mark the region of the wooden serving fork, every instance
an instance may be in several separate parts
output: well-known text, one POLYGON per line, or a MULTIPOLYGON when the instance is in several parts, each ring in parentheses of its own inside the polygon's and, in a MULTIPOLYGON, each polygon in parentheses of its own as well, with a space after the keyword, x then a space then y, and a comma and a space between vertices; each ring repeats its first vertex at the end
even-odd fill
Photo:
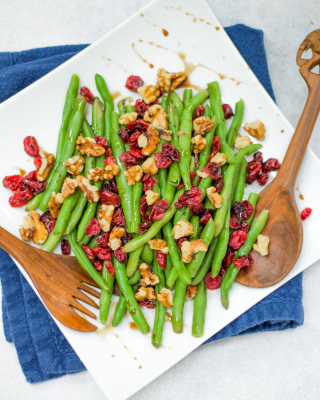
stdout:
POLYGON ((252 252, 253 262, 247 275, 241 270, 236 281, 244 285, 252 287, 265 287, 273 285, 282 280, 292 269, 297 261, 301 251, 303 238, 302 221, 295 201, 294 190, 296 180, 308 143, 320 109, 320 29, 309 34, 300 46, 297 55, 297 63, 300 68, 300 73, 307 83, 309 94, 305 107, 289 146, 282 165, 275 179, 260 193, 256 213, 258 214, 264 209, 269 209, 269 219, 263 233, 270 238, 269 255, 265 257, 256 252, 252 252), (311 59, 301 59, 302 54, 311 48, 313 54, 311 59), (310 71, 318 65, 318 74, 310 71))
POLYGON ((65 256, 49 253, 34 247, 22 241, 0 227, 0 246, 19 262, 27 272, 45 304, 54 317, 66 326, 77 331, 90 332, 97 330, 97 327, 91 323, 85 318, 80 316, 74 309, 95 319, 96 317, 94 313, 90 311, 76 300, 80 300, 89 305, 97 309, 99 308, 95 301, 82 292, 85 291, 99 299, 100 293, 87 285, 99 287, 79 264, 76 257, 65 256))

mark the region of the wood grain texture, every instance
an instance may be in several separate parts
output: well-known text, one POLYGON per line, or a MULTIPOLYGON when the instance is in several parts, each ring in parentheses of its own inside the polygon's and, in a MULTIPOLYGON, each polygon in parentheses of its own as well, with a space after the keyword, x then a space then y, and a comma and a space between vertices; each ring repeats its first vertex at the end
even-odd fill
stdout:
POLYGON ((295 132, 289 146, 282 165, 274 181, 270 184, 260 193, 256 212, 257 216, 263 209, 269 209, 269 219, 263 232, 270 240, 268 256, 262 257, 258 252, 252 252, 253 263, 247 275, 241 270, 236 281, 244 285, 252 287, 265 287, 273 285, 279 282, 291 271, 298 259, 301 251, 303 239, 303 233, 301 217, 295 201, 294 190, 296 180, 313 128, 320 110, 320 30, 316 30, 308 35, 299 48, 297 55, 297 63, 300 67, 300 72, 307 84, 309 91, 308 98, 295 132), (313 51, 312 59, 301 59, 302 54, 309 49, 313 51), (311 72, 313 68, 318 66, 318 74, 311 72))

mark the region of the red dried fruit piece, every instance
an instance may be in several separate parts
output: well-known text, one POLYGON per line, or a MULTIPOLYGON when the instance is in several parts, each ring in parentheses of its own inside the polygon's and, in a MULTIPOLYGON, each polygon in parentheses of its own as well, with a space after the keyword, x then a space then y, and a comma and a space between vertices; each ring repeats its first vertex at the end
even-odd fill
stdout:
POLYGON ((155 153, 155 157, 157 161, 157 168, 165 168, 169 167, 172 163, 173 161, 177 161, 177 163, 180 159, 180 154, 179 152, 174 145, 169 144, 168 142, 164 142, 162 145, 160 153, 155 153))
POLYGON ((232 248, 237 250, 238 249, 244 244, 247 238, 247 233, 243 231, 239 230, 237 230, 230 235, 229 242, 229 246, 232 248))
POLYGON ((112 250, 109 248, 102 248, 98 246, 92 249, 92 250, 94 254, 96 254, 99 259, 104 261, 107 260, 111 260, 112 257, 111 256, 112 250))
POLYGON ((116 163, 116 161, 113 156, 108 156, 110 157, 106 157, 104 161, 104 165, 106 166, 111 165, 115 165, 116 163))
POLYGON ((91 237, 97 235, 101 232, 101 228, 100 227, 97 219, 95 218, 91 218, 89 222, 85 228, 85 234, 89 237, 91 237))
POLYGON ((229 227, 232 229, 239 229, 241 224, 240 220, 236 216, 232 216, 230 219, 229 227))
POLYGON ((101 272, 103 267, 103 261, 97 258, 95 258, 92 262, 93 265, 98 272, 101 272))
POLYGON ((239 229, 242 231, 245 231, 243 232, 248 233, 249 229, 249 226, 247 222, 245 221, 244 220, 241 224, 239 229))
POLYGON ((221 147, 221 143, 220 138, 219 136, 215 136, 212 143, 212 152, 209 158, 210 159, 219 151, 221 147))
POLYGON ((133 133, 130 137, 128 143, 129 141, 129 145, 137 149, 139 149, 138 143, 138 139, 139 137, 142 133, 139 131, 137 131, 133 133))
POLYGON ((129 151, 131 155, 133 155, 136 159, 140 161, 143 161, 147 158, 142 154, 141 150, 135 148, 131 146, 130 145, 129 151))
POLYGON ((118 190, 115 182, 113 178, 112 180, 108 181, 111 183, 107 184, 104 184, 101 189, 101 194, 104 191, 110 191, 108 192, 118 193, 118 190))
POLYGON ((245 220, 249 219, 253 212, 254 212, 254 208, 250 202, 246 200, 239 202, 235 202, 231 210, 231 214, 234 215, 239 216, 237 217, 241 220, 245 220))
POLYGON ((121 239, 123 245, 127 244, 129 242, 133 239, 133 235, 130 233, 126 232, 124 236, 121 239))
POLYGON ((204 203, 198 203, 191 205, 189 209, 191 214, 197 216, 199 216, 205 212, 205 208, 203 204, 204 203))
POLYGON ((261 172, 257 179, 260 186, 264 186, 267 182, 269 178, 269 174, 267 173, 261 172))
POLYGON ((202 215, 199 220, 200 225, 204 227, 208 222, 210 218, 212 218, 210 211, 211 210, 206 209, 204 213, 202 215))
POLYGON ((199 118, 200 117, 204 114, 205 110, 205 107, 202 105, 198 105, 195 110, 193 114, 193 119, 199 118))
POLYGON ((115 207, 119 207, 121 203, 121 200, 119 195, 109 191, 102 191, 100 197, 100 203, 106 205, 112 205, 115 207))
POLYGON ((231 263, 235 253, 234 252, 230 247, 228 247, 227 252, 222 262, 222 266, 224 269, 228 267, 231 263))
POLYGON ((38 181, 37 178, 37 170, 33 170, 35 171, 32 171, 25 176, 24 178, 29 181, 38 181))
POLYGON ((145 174, 141 180, 143 183, 143 191, 146 192, 148 190, 152 190, 154 184, 158 183, 158 181, 149 174, 145 174))
POLYGON ((14 175, 12 176, 8 176, 3 179, 3 186, 13 191, 13 192, 16 191, 21 188, 25 181, 25 178, 20 175, 14 175))
POLYGON ((149 309, 152 309, 156 307, 155 303, 150 301, 144 300, 146 301, 142 301, 138 302, 139 306, 141 307, 145 307, 149 309))
POLYGON ((128 255, 122 251, 122 250, 124 246, 121 246, 120 248, 114 251, 114 256, 118 262, 120 262, 122 264, 127 262, 128 255))
POLYGON ((224 114, 225 119, 228 119, 234 115, 233 111, 230 105, 228 104, 222 104, 222 107, 224 114))
POLYGON ((109 232, 107 232, 100 235, 99 236, 97 240, 97 246, 102 248, 106 248, 108 247, 109 239, 109 232))
POLYGON ((262 171, 266 173, 276 170, 278 170, 281 166, 281 165, 278 161, 278 160, 274 158, 270 158, 262 164, 262 171))
POLYGON ((222 178, 220 178, 217 182, 216 186, 216 190, 219 194, 220 193, 224 186, 224 182, 222 178))
POLYGON ((208 162, 208 163, 201 171, 206 173, 208 175, 213 179, 220 179, 221 177, 221 170, 220 166, 214 163, 208 162))
POLYGON ((137 76, 132 75, 127 78, 125 87, 134 92, 137 92, 137 88, 142 87, 144 83, 142 79, 138 76, 137 76))
POLYGON ((145 195, 141 197, 140 202, 139 210, 141 215, 142 219, 145 219, 146 217, 146 213, 148 209, 148 205, 146 201, 146 195, 145 195))
MULTIPOLYGON (((196 175, 196 173, 194 172, 190 172, 190 178, 191 182, 192 182, 196 175)), ((184 187, 185 186, 183 181, 181 181, 181 182, 177 187, 177 189, 180 189, 184 187)), ((201 180, 201 177, 197 176, 198 182, 199 184, 201 180)))
POLYGON ((86 101, 90 104, 92 104, 94 100, 94 96, 92 92, 86 87, 85 86, 80 88, 80 92, 79 94, 84 97, 86 101))
POLYGON ((180 251, 181 251, 181 247, 183 242, 188 240, 188 238, 186 237, 182 237, 177 240, 176 241, 177 244, 180 251))
POLYGON ((202 198, 202 191, 194 184, 192 184, 192 189, 188 191, 186 191, 183 195, 178 198, 178 202, 175 203, 175 208, 181 208, 184 206, 190 206, 197 203, 200 203, 202 198))
POLYGON ((303 220, 307 219, 310 215, 312 211, 312 209, 310 208, 305 208, 301 213, 301 219, 303 220))
POLYGON ((246 182, 247 184, 251 184, 256 180, 257 180, 259 175, 262 168, 262 164, 258 163, 253 170, 247 174, 246 182))
POLYGON ((153 210, 152 217, 155 220, 161 221, 163 219, 165 210, 167 209, 168 205, 168 201, 167 199, 163 199, 163 200, 156 201, 158 202, 153 206, 152 212, 153 210))
POLYGON ((40 221, 44 224, 46 229, 49 235, 52 232, 55 226, 56 220, 51 214, 50 211, 45 211, 40 217, 40 221))
POLYGON ((253 157, 254 157, 254 161, 255 160, 258 162, 263 163, 262 152, 258 151, 260 152, 256 152, 253 157))
POLYGON ((24 140, 23 142, 24 144, 24 149, 26 153, 30 156, 35 157, 39 154, 39 148, 37 142, 35 138, 31 136, 27 136, 24 140))
POLYGON ((117 134, 118 134, 118 136, 122 139, 123 143, 128 143, 129 137, 128 131, 125 129, 120 129, 117 134))
POLYGON ((146 232, 150 228, 154 221, 155 220, 150 219, 146 219, 142 221, 139 226, 140 230, 139 228, 138 234, 142 234, 146 232))
POLYGON ((155 102, 148 104, 145 103, 144 100, 140 99, 138 99, 135 104, 136 112, 138 113, 138 117, 143 118, 145 112, 152 106, 156 104, 159 104, 159 102, 157 99, 155 102))
POLYGON ((260 152, 256 152, 253 157, 254 157, 252 161, 248 162, 247 171, 248 173, 255 169, 257 164, 262 164, 263 162, 262 153, 260 152))
POLYGON ((115 272, 113 264, 109 261, 108 260, 105 264, 105 266, 111 275, 114 276, 115 272))
POLYGON ((111 227, 112 228, 115 226, 117 226, 125 228, 126 226, 126 222, 122 209, 122 207, 117 207, 113 215, 111 227))
POLYGON ((221 267, 220 272, 219 270, 219 275, 223 278, 225 274, 226 270, 224 267, 221 267))
POLYGON ((61 243, 61 249, 62 255, 69 256, 71 252, 71 248, 69 243, 67 239, 63 239, 61 243))
POLYGON ((119 158, 124 164, 125 168, 129 169, 130 168, 133 166, 138 165, 139 163, 137 159, 131 153, 127 151, 127 152, 122 153, 120 157, 119 158))
POLYGON ((37 181, 29 180, 24 186, 30 190, 31 190, 33 194, 37 194, 42 192, 45 190, 47 183, 47 181, 41 181, 43 182, 37 181))
POLYGON ((92 249, 88 246, 84 244, 82 244, 82 248, 86 254, 88 258, 88 259, 93 260, 95 256, 95 255, 92 249))
POLYGON ((131 135, 135 132, 137 131, 142 132, 146 132, 149 126, 149 124, 143 120, 133 120, 135 121, 131 121, 126 127, 127 132, 128 130, 129 135, 131 135))
POLYGON ((253 260, 251 255, 250 254, 246 256, 242 256, 238 258, 232 260, 237 269, 245 268, 246 267, 250 267, 251 264, 253 260))
POLYGON ((15 192, 9 199, 9 205, 10 203, 11 207, 17 208, 15 207, 21 207, 27 204, 29 200, 30 200, 33 198, 33 194, 31 190, 29 189, 23 189, 25 190, 15 192))
POLYGON ((162 251, 158 250, 156 252, 156 256, 158 263, 160 267, 160 268, 165 270, 166 268, 166 257, 164 253, 162 251))
POLYGON ((204 282, 208 290, 214 290, 220 288, 222 279, 223 278, 219 275, 218 275, 214 278, 211 277, 211 272, 209 272, 205 275, 204 280, 204 282))
POLYGON ((98 145, 102 146, 102 147, 106 148, 108 147, 106 139, 106 137, 102 136, 95 136, 94 139, 98 145))
POLYGON ((34 159, 34 164, 37 169, 38 170, 39 170, 42 164, 42 157, 39 155, 37 155, 34 159))

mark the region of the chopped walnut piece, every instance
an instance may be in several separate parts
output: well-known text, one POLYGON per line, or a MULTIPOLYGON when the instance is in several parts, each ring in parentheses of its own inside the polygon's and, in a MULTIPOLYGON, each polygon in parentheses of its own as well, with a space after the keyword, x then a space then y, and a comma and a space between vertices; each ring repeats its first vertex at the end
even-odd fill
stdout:
POLYGON ((207 188, 207 196, 212 204, 217 208, 220 208, 222 204, 222 198, 220 194, 216 192, 216 188, 214 186, 207 188))
POLYGON ((144 173, 147 174, 153 175, 157 173, 158 172, 158 168, 156 166, 156 162, 153 157, 149 157, 142 165, 141 167, 142 167, 144 173))
POLYGON ((244 129, 252 136, 256 138, 261 141, 265 139, 265 127, 263 123, 259 120, 255 120, 254 122, 244 124, 244 129))
POLYGON ((162 288, 160 292, 157 294, 157 298, 160 303, 166 308, 171 308, 173 305, 173 296, 172 291, 166 288, 162 288))
POLYGON ((97 212, 97 217, 100 228, 105 232, 109 232, 110 230, 112 219, 114 212, 114 206, 110 205, 106 205, 102 204, 100 209, 97 212))
POLYGON ((106 179, 110 180, 119 173, 120 169, 117 164, 111 164, 103 168, 95 168, 89 169, 88 174, 87 172, 87 177, 89 180, 93 180, 94 182, 98 182, 106 179))
POLYGON ((186 263, 188 263, 192 260, 194 255, 199 252, 205 252, 208 250, 207 246, 203 240, 201 239, 197 239, 195 240, 190 241, 192 242, 186 241, 184 241, 181 246, 181 251, 182 255, 181 260, 186 263))
POLYGON ((186 298, 187 300, 191 300, 196 296, 197 292, 197 286, 189 284, 188 286, 187 284, 186 298))
POLYGON ((135 165, 124 172, 124 176, 128 179, 128 184, 129 186, 133 186, 135 183, 140 181, 143 175, 143 170, 141 166, 139 165, 135 165))
POLYGON ((218 152, 210 159, 210 163, 211 162, 220 166, 224 165, 226 162, 226 157, 224 153, 220 153, 218 152))
POLYGON ((145 192, 146 196, 146 201, 148 205, 152 205, 156 203, 160 198, 160 193, 157 193, 151 190, 148 190, 145 192))
POLYGON ((264 235, 260 234, 257 238, 257 243, 255 244, 253 244, 253 250, 258 252, 262 255, 260 256, 267 256, 268 254, 268 246, 270 241, 268 237, 264 235))
POLYGON ((163 252, 165 254, 169 254, 169 250, 167 244, 168 243, 164 240, 155 238, 148 241, 148 245, 149 244, 151 249, 154 250, 159 250, 163 252))
POLYGON ((35 230, 35 226, 33 220, 30 216, 27 215, 23 217, 22 222, 22 223, 19 230, 21 237, 24 241, 27 241, 32 238, 35 230))
POLYGON ((172 131, 168 130, 165 129, 160 127, 161 128, 158 128, 160 136, 160 140, 161 139, 165 141, 171 141, 172 139, 172 131))
POLYGON ((143 287, 143 286, 139 288, 137 293, 135 295, 136 300, 140 302, 140 301, 144 301, 146 300, 151 301, 155 301, 156 299, 156 295, 154 291, 153 287, 143 287))
POLYGON ((48 234, 47 230, 44 224, 40 220, 40 214, 34 211, 30 211, 32 212, 29 212, 28 216, 32 218, 35 229, 33 235, 32 240, 33 238, 33 243, 38 244, 42 244, 46 241, 48 234))
POLYGON ((143 263, 139 266, 139 269, 141 273, 142 279, 139 280, 140 285, 144 287, 151 285, 153 286, 159 283, 159 279, 157 275, 154 272, 150 271, 150 267, 148 264, 144 263, 143 263))
POLYGON ((194 229, 192 224, 188 221, 181 219, 183 220, 179 220, 173 229, 174 235, 174 239, 176 239, 176 240, 182 237, 185 237, 190 236, 194 233, 194 229))
POLYGON ((126 113, 121 116, 120 116, 119 120, 119 124, 126 125, 127 125, 131 122, 136 120, 138 115, 138 113, 136 112, 128 112, 130 113, 126 113))
POLYGON ((202 178, 207 178, 209 176, 206 172, 199 170, 197 170, 197 176, 201 177, 202 178))
POLYGON ((170 91, 173 91, 181 84, 186 80, 187 76, 184 72, 178 72, 176 73, 172 73, 171 76, 172 80, 171 82, 170 91))
POLYGON ((145 85, 138 88, 137 87, 137 91, 141 96, 146 104, 149 104, 155 101, 160 95, 160 91, 158 86, 156 84, 155 86, 149 85, 145 85))
POLYGON ((89 180, 86 178, 80 175, 77 176, 78 185, 80 189, 85 196, 89 202, 98 202, 100 197, 100 195, 98 187, 91 185, 89 180))
POLYGON ((214 121, 209 118, 202 116, 195 119, 194 118, 193 124, 194 136, 199 135, 203 135, 210 131, 214 126, 215 125, 214 121))
POLYGON ((78 150, 83 154, 87 155, 88 156, 94 156, 96 157, 105 154, 105 150, 103 146, 97 144, 95 140, 95 139, 92 138, 79 136, 76 142, 77 145, 76 148, 78 150))
POLYGON ((251 141, 249 137, 247 136, 242 136, 238 133, 235 140, 235 147, 238 151, 239 150, 251 144, 251 141))
POLYGON ((46 180, 53 166, 55 160, 55 156, 54 158, 53 154, 47 154, 46 156, 42 157, 41 158, 41 165, 38 171, 37 172, 37 178, 39 181, 43 181, 46 180))
POLYGON ((198 136, 193 137, 191 141, 193 145, 193 150, 195 154, 197 154, 199 153, 205 148, 206 144, 206 139, 200 135, 196 135, 198 136))
POLYGON ((76 179, 72 179, 68 177, 66 179, 65 177, 64 183, 62 187, 61 193, 64 199, 68 197, 75 192, 76 189, 78 185, 78 183, 76 179))
POLYGON ((142 153, 144 156, 148 156, 152 154, 156 149, 158 144, 160 143, 159 134, 157 130, 150 126, 145 133, 141 134, 138 139, 138 146, 142 148, 142 153))
POLYGON ((168 125, 167 116, 164 111, 164 110, 161 105, 157 104, 156 104, 152 106, 144 113, 144 115, 143 119, 147 122, 149 122, 156 128, 162 127, 166 129, 167 129, 168 125), (158 115, 160 115, 160 118, 157 118, 158 115), (156 121, 155 122, 155 123, 152 122, 156 121))
POLYGON ((121 247, 122 243, 122 242, 120 239, 124 236, 125 232, 125 231, 123 228, 119 227, 114 227, 111 232, 109 238, 109 244, 108 244, 111 249, 115 251, 116 250, 121 247))
POLYGON ((120 169, 118 165, 114 164, 109 164, 111 165, 107 165, 105 168, 106 173, 105 174, 106 178, 104 179, 110 180, 114 178, 114 176, 118 175, 118 174, 120 171, 120 169))
POLYGON ((64 198, 61 193, 58 193, 52 192, 50 200, 48 204, 48 207, 53 218, 57 218, 60 212, 64 199, 64 198))
POLYGON ((171 79, 172 79, 171 76, 172 74, 168 72, 164 69, 163 68, 159 68, 157 72, 157 83, 161 90, 162 90, 167 93, 170 91, 171 79))
POLYGON ((74 175, 80 175, 84 168, 85 160, 82 156, 78 155, 77 155, 70 158, 62 164, 67 167, 67 169, 68 173, 74 175))

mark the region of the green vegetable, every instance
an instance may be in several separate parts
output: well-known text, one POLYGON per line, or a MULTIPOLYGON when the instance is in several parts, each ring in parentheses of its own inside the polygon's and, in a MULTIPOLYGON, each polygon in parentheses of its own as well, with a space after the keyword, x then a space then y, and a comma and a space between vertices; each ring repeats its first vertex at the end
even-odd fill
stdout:
MULTIPOLYGON (((139 269, 140 268, 137 268, 133 275, 131 277, 128 282, 131 286, 137 283, 141 278, 141 273, 139 269)), ((128 267, 127 270, 128 272, 128 267)), ((132 254, 131 252, 130 254, 132 254)))
POLYGON ((112 97, 109 91, 105 81, 103 77, 100 75, 96 74, 95 77, 96 86, 104 103, 104 107, 105 127, 105 134, 104 136, 106 137, 108 146, 111 147, 111 115, 114 109, 114 106, 112 97))
POLYGON ((250 193, 248 200, 252 205, 254 207, 254 211, 248 220, 247 219, 248 227, 250 228, 254 218, 255 214, 256 206, 258 199, 258 194, 254 193, 250 193))
POLYGON ((215 252, 218 241, 218 237, 215 237, 212 241, 209 248, 207 252, 204 260, 200 268, 197 273, 192 282, 192 285, 196 285, 201 282, 201 281, 207 273, 211 266, 212 262, 215 252))
POLYGON ((239 172, 237 182, 234 181, 234 188, 235 188, 233 196, 232 205, 236 202, 242 201, 245 189, 246 180, 247 172, 247 162, 245 158, 243 158, 239 167, 239 172))
MULTIPOLYGON (((106 291, 102 289, 100 295, 100 302, 99 306, 100 310, 99 309, 100 315, 100 321, 104 326, 107 322, 108 316, 110 308, 112 297, 112 291, 111 293, 106 291)), ((114 284, 115 277, 111 275, 105 265, 107 261, 104 261, 103 266, 102 273, 102 277, 107 283, 110 288, 113 288, 114 284)))
POLYGON ((169 104, 169 99, 168 95, 164 94, 163 94, 161 102, 161 105, 164 110, 165 113, 167 113, 167 111, 169 104))
MULTIPOLYGON (((144 246, 140 246, 142 247, 141 257, 140 255, 141 260, 148 264, 149 265, 151 265, 153 261, 153 252, 148 243, 147 242, 144 246)), ((131 254, 130 252, 129 259, 130 261, 130 256, 131 254)))
POLYGON ((184 107, 183 103, 179 95, 175 92, 170 92, 170 94, 168 95, 170 103, 176 106, 177 111, 179 116, 180 119, 184 108, 184 107))
POLYGON ((176 333, 182 333, 183 331, 183 313, 184 305, 186 294, 187 285, 184 283, 178 278, 176 282, 173 302, 172 313, 172 323, 173 331, 176 333))
POLYGON ((184 91, 183 98, 184 108, 186 108, 189 104, 193 96, 193 93, 191 88, 186 88, 184 91))
MULTIPOLYGON (((157 348, 161 346, 163 330, 164 326, 166 308, 160 303, 158 299, 156 301, 155 319, 152 334, 152 345, 157 348)), ((154 271, 156 275, 157 275, 159 279, 159 283, 155 287, 155 291, 157 295, 165 286, 165 272, 160 267, 157 260, 156 256, 156 252, 154 252, 154 271)))
POLYGON ((229 235, 230 213, 230 203, 227 212, 227 214, 223 228, 218 237, 218 241, 215 252, 212 264, 211 270, 211 274, 212 278, 214 278, 218 275, 221 268, 222 262, 227 252, 228 245, 229 241, 229 235))
POLYGON ((197 293, 195 297, 194 298, 193 321, 192 326, 192 336, 197 337, 201 337, 203 334, 205 319, 205 314, 207 302, 207 290, 205 285, 203 281, 201 281, 197 286, 197 293))
POLYGON ((235 109, 235 113, 233 119, 233 120, 228 131, 227 138, 227 143, 231 148, 234 144, 236 136, 241 126, 242 121, 244 112, 244 103, 242 99, 240 99, 236 104, 235 109))
POLYGON ((125 314, 126 310, 126 302, 124 297, 120 294, 118 302, 113 316, 112 322, 112 326, 115 327, 119 325, 123 318, 125 314))
POLYGON ((132 232, 137 233, 139 229, 139 225, 141 222, 141 214, 139 209, 140 205, 140 200, 142 195, 143 189, 143 183, 140 181, 134 184, 132 189, 133 193, 132 215, 132 224, 131 228, 132 232))

